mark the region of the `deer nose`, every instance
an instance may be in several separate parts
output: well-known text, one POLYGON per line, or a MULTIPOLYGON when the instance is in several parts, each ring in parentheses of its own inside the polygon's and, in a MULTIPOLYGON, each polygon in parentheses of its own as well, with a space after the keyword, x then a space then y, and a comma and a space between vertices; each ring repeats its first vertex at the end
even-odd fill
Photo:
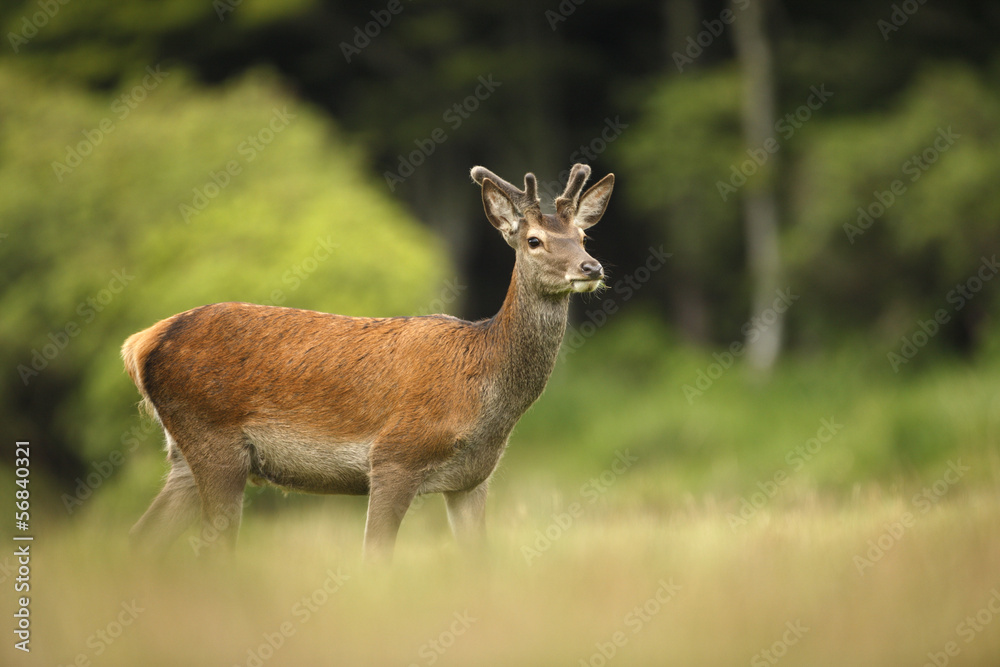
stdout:
POLYGON ((591 258, 589 258, 581 263, 580 268, 581 272, 586 275, 590 279, 599 279, 603 277, 603 267, 599 262, 591 258))

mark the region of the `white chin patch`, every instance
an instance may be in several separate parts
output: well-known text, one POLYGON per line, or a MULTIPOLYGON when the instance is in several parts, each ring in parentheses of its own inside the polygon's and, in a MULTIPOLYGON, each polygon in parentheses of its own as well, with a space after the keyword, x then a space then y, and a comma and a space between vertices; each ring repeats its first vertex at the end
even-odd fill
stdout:
POLYGON ((578 293, 587 293, 595 291, 601 286, 602 282, 601 280, 571 280, 570 282, 572 291, 578 293))

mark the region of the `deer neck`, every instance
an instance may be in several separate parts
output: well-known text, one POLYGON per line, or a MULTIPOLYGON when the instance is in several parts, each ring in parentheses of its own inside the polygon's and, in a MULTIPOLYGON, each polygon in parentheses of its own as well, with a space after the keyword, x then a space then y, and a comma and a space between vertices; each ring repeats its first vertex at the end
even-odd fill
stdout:
POLYGON ((492 357, 490 366, 494 369, 496 397, 518 417, 535 401, 542 392, 554 367, 566 328, 568 316, 569 294, 552 297, 540 294, 531 288, 529 282, 516 267, 503 305, 497 315, 489 321, 488 328, 491 344, 488 348, 492 357))

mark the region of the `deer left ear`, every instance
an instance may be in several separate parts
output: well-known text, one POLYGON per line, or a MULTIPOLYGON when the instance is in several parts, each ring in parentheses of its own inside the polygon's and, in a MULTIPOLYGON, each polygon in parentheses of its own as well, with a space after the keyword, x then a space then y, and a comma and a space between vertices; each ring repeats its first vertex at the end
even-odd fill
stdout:
POLYGON ((608 174, 589 189, 580 198, 574 218, 574 223, 582 229, 586 229, 596 224, 602 217, 608 204, 614 185, 614 174, 608 174))
POLYGON ((491 179, 485 178, 482 183, 482 197, 485 211, 490 223, 508 239, 516 233, 520 218, 512 201, 491 179))

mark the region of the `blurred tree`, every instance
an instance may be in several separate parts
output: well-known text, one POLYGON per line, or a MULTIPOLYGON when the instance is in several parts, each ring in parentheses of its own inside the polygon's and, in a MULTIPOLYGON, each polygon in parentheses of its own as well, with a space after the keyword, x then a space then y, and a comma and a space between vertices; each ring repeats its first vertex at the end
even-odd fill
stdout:
POLYGON ((994 185, 1000 178, 1000 101, 997 72, 980 76, 961 66, 931 67, 883 113, 825 122, 809 134, 789 186, 792 224, 786 242, 794 279, 811 293, 809 306, 796 313, 802 317, 803 335, 814 345, 853 328, 895 345, 942 309, 949 320, 930 346, 972 351, 986 334, 985 328, 1000 302, 1000 292, 992 283, 992 258, 1000 249, 1000 198, 994 185))
MULTIPOLYGON (((890 32, 891 49, 875 30, 881 10, 824 11, 818 4, 778 8, 773 19, 781 29, 773 42, 775 111, 768 112, 767 84, 743 68, 740 75, 711 58, 724 28, 712 22, 725 10, 702 19, 688 58, 650 85, 632 132, 615 147, 623 166, 623 190, 648 224, 664 229, 675 254, 668 276, 672 320, 690 338, 729 345, 740 337, 749 317, 768 302, 754 297, 754 284, 781 275, 803 297, 790 312, 792 342, 818 347, 852 336, 869 337, 876 321, 881 345, 892 346, 944 302, 954 325, 935 338, 934 347, 974 350, 985 334, 993 296, 947 304, 947 297, 969 280, 995 243, 995 219, 983 214, 993 206, 975 184, 992 176, 992 161, 981 155, 963 160, 979 145, 989 146, 997 123, 988 119, 994 104, 987 91, 998 75, 988 51, 960 46, 960 32, 976 33, 969 16, 995 22, 970 4, 941 13, 928 6, 909 18, 905 30, 890 32), (884 191, 896 201, 889 212, 849 250, 828 239, 836 225, 850 223, 884 191), (740 212, 787 210, 780 228, 777 213, 768 213, 767 231, 739 237, 740 212), (958 154, 936 157, 933 142, 948 143, 948 125, 959 135, 957 119, 978 131, 973 142, 957 140, 958 154), (935 57, 964 52, 966 61, 948 66, 954 80, 946 93, 935 57), (896 239, 886 234, 903 213, 925 220, 921 226, 900 226, 896 239), (899 178, 907 194, 897 197, 885 189, 899 178), (759 100, 740 106, 741 83, 749 101, 756 89, 759 100), (935 160, 933 169, 919 166, 923 152, 935 160), (929 183, 950 178, 949 194, 929 183), (747 120, 756 128, 754 141, 746 138, 747 120), (805 35, 788 28, 794 24, 810 26, 805 35), (765 150, 768 137, 777 138, 773 152, 765 150), (975 237, 980 249, 960 241, 975 237), (785 258, 786 270, 780 272, 779 254, 785 258), (753 205, 761 190, 770 194, 753 205)), ((745 41, 756 22, 748 19, 746 2, 731 4, 733 39, 741 64, 754 52, 745 41)), ((774 286, 757 293, 774 298, 774 286)))
MULTIPOLYGON (((751 286, 751 314, 758 315, 771 308, 781 284, 781 263, 779 245, 778 207, 776 192, 778 150, 780 146, 776 130, 774 65, 767 25, 772 3, 768 0, 747 3, 743 0, 734 0, 729 11, 741 14, 734 22, 733 35, 742 76, 742 124, 748 160, 741 161, 739 169, 745 178, 757 174, 755 178, 746 183, 742 199, 747 255, 747 271, 751 286)), ((766 326, 751 327, 744 335, 748 362, 758 370, 769 370, 775 362, 781 348, 785 310, 773 310, 775 319, 766 326)))
POLYGON ((722 196, 715 184, 730 177, 730 170, 739 163, 744 142, 739 120, 740 94, 738 73, 729 67, 710 70, 702 69, 663 80, 649 96, 632 130, 615 148, 624 169, 623 191, 651 225, 663 230, 669 248, 676 251, 671 261, 670 292, 674 320, 689 339, 707 342, 720 330, 732 333, 729 342, 739 337, 739 316, 745 317, 746 290, 742 278, 743 246, 739 228, 738 196, 722 196))

